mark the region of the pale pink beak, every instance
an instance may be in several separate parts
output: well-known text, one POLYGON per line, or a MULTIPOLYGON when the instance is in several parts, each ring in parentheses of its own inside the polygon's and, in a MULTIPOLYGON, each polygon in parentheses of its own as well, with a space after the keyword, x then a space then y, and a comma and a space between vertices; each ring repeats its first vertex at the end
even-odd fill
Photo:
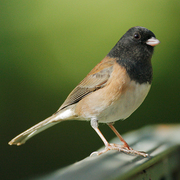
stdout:
POLYGON ((159 40, 154 37, 152 37, 146 41, 146 44, 151 46, 155 46, 159 44, 161 42, 159 40))

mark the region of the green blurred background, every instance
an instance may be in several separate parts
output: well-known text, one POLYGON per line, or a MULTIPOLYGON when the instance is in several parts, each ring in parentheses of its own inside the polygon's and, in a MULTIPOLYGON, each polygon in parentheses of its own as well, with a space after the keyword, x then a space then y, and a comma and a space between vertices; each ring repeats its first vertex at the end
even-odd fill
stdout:
MULTIPOLYGON (((41 133, 29 141, 24 145, 19 147, 7 145, 8 141, 18 134, 52 114, 57 110, 70 92, 85 76, 110 50, 124 33, 130 28, 134 26, 143 26, 153 31, 157 38, 162 42, 156 47, 152 61, 154 69, 154 75, 153 84, 150 93, 141 107, 127 120, 123 122, 119 121, 114 125, 122 134, 149 124, 170 123, 179 123, 180 97, 180 77, 179 73, 180 65, 180 0, 167 0, 163 1, 157 0, 146 1, 142 0, 133 1, 113 0, 95 0, 89 1, 79 0, 55 1, 41 0, 31 1, 17 0, 5 1, 1 0, 0 3, 0 75, 0 89, 1 105, 0 109, 1 117, 0 121, 1 143, 0 158, 1 164, 0 173, 3 180, 18 179, 28 177, 32 177, 54 171, 84 158, 103 145, 102 141, 90 126, 89 122, 79 122, 74 121, 61 123, 41 133)), ((114 136, 113 132, 105 125, 100 125, 100 128, 109 141, 114 136)))

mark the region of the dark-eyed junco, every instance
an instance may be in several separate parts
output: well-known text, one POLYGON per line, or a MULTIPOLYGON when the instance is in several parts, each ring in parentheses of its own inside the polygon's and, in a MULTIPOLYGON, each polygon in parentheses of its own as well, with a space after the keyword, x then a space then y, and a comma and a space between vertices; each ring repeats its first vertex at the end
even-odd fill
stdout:
POLYGON ((142 103, 150 90, 152 79, 152 69, 151 60, 155 46, 161 42, 156 39, 154 33, 145 28, 137 26, 132 28, 127 31, 107 55, 102 61, 93 68, 90 72, 75 88, 69 95, 65 101, 57 111, 56 113, 25 131, 10 141, 8 145, 20 145, 24 143, 29 139, 38 133, 60 122, 68 120, 89 120, 93 129, 95 130, 105 144, 105 149, 102 151, 93 153, 99 155, 108 151, 109 150, 116 150, 125 152, 131 154, 141 155, 145 157, 149 155, 145 153, 133 150, 120 135, 113 125, 114 122, 118 120, 123 120, 129 117, 142 103), (111 144, 110 145, 98 128, 98 123, 106 123, 114 132, 123 143, 123 145, 111 144))

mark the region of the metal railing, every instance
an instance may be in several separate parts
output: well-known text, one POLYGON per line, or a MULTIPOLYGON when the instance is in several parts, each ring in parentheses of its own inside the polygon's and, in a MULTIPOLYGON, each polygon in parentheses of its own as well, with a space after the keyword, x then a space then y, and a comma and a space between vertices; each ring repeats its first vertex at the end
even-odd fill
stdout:
MULTIPOLYGON (((138 150, 142 150, 148 153, 150 156, 145 158, 143 157, 124 154, 125 153, 114 151, 110 151, 105 154, 98 156, 88 157, 83 160, 64 168, 42 177, 37 178, 37 180, 102 180, 180 180, 180 125, 156 125, 154 126, 148 126, 138 130, 128 133, 123 136, 132 148, 138 150)), ((115 138, 111 141, 119 143, 119 140, 115 138)))

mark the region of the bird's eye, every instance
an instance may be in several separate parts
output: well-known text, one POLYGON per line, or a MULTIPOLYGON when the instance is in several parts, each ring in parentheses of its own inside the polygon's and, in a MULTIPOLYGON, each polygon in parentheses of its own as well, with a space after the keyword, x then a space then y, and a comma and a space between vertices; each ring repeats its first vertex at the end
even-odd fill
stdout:
POLYGON ((142 37, 141 36, 139 33, 135 33, 134 36, 135 39, 138 40, 142 37))

